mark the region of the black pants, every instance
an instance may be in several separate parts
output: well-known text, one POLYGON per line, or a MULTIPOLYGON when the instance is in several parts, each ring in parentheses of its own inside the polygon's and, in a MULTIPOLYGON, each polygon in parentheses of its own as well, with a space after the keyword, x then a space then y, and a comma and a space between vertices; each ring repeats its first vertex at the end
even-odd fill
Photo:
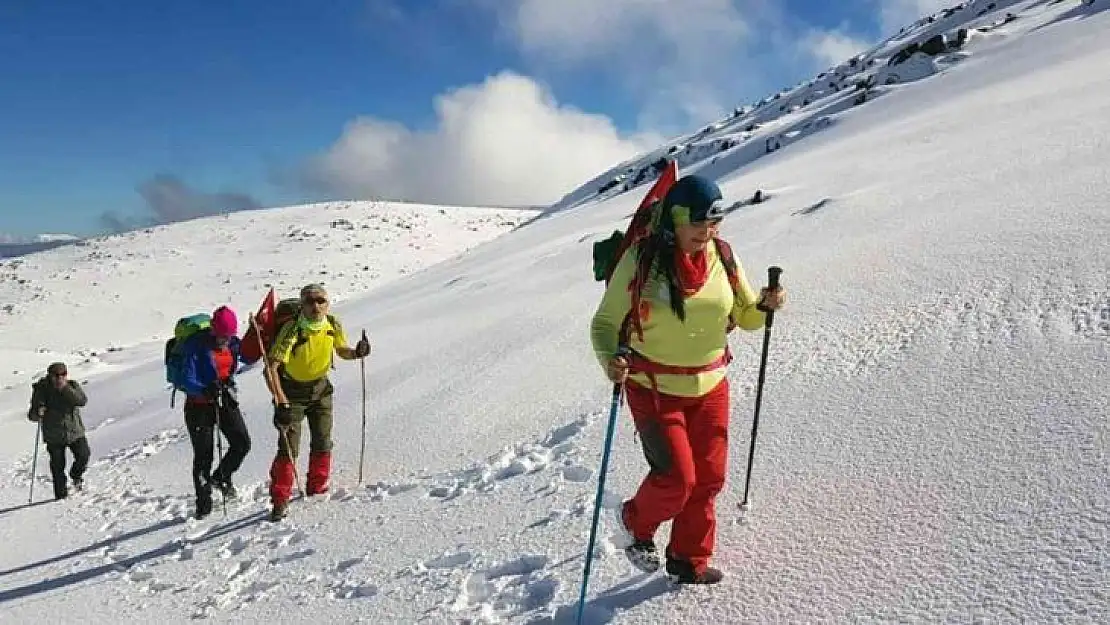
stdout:
POLYGON ((250 449, 251 443, 248 431, 237 402, 225 393, 223 410, 219 412, 219 429, 227 439, 228 447, 215 472, 211 469, 213 461, 215 443, 214 436, 217 408, 216 404, 194 404, 186 402, 184 409, 185 420, 194 453, 192 474, 198 502, 211 502, 211 486, 213 479, 228 480, 239 468, 250 449))
POLYGON ((50 468, 52 476, 55 498, 61 498, 66 497, 68 491, 66 469, 66 450, 68 449, 72 452, 74 459, 68 476, 75 481, 81 480, 87 468, 91 452, 86 438, 82 437, 68 444, 47 445, 47 449, 50 459, 50 468))

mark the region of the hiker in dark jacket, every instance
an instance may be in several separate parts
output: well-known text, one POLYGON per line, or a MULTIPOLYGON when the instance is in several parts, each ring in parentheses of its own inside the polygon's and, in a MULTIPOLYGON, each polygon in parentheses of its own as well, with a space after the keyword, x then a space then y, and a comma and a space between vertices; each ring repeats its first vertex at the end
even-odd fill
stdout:
POLYGON ((251 440, 239 406, 234 376, 241 358, 240 341, 237 335, 238 322, 235 313, 229 307, 220 307, 213 313, 209 330, 200 332, 188 338, 183 347, 182 384, 187 396, 184 407, 184 416, 194 453, 192 474, 196 493, 196 515, 198 519, 208 516, 212 509, 212 486, 216 486, 227 500, 237 496, 231 477, 238 470, 251 447, 251 440), (228 440, 228 449, 213 473, 215 427, 218 419, 219 429, 228 440))
POLYGON ((33 390, 27 419, 41 423, 42 437, 49 454, 55 499, 64 499, 69 495, 66 472, 66 448, 72 452, 74 459, 69 474, 77 491, 83 489, 83 477, 91 455, 79 409, 87 404, 87 396, 77 381, 68 379, 67 365, 56 361, 48 367, 47 376, 33 384, 33 390))

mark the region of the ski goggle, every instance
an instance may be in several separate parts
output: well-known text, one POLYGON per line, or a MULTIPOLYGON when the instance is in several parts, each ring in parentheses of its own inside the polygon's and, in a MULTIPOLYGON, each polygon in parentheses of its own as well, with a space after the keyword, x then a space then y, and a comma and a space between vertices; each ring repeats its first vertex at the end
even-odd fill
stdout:
POLYGON ((695 208, 679 205, 672 206, 672 213, 674 222, 676 226, 708 222, 714 225, 720 224, 726 214, 722 200, 716 200, 708 206, 695 208))

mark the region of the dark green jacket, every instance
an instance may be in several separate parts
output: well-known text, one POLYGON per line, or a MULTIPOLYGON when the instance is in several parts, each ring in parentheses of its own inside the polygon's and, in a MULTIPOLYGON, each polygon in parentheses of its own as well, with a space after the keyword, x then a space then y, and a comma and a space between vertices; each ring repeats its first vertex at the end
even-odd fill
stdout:
POLYGON ((39 408, 45 408, 44 413, 41 417, 43 441, 48 445, 68 445, 84 437, 86 432, 80 415, 80 407, 86 406, 87 398, 79 383, 73 380, 68 380, 65 386, 58 390, 47 377, 34 384, 30 407, 28 411, 28 418, 32 421, 40 421, 39 408))

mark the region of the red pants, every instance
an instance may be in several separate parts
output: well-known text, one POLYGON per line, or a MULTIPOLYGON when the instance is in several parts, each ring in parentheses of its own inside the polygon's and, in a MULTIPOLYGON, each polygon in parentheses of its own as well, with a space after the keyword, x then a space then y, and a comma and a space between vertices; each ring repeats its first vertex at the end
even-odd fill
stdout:
POLYGON ((642 540, 651 540, 662 522, 673 520, 670 542, 665 553, 672 558, 689 561, 696 570, 702 570, 707 564, 715 546, 716 523, 714 502, 725 481, 727 466, 729 408, 729 384, 726 378, 707 395, 697 398, 687 398, 658 394, 659 406, 657 410, 653 391, 630 382, 626 384, 627 400, 642 440, 645 456, 652 469, 625 510, 625 520, 634 536, 642 540))

